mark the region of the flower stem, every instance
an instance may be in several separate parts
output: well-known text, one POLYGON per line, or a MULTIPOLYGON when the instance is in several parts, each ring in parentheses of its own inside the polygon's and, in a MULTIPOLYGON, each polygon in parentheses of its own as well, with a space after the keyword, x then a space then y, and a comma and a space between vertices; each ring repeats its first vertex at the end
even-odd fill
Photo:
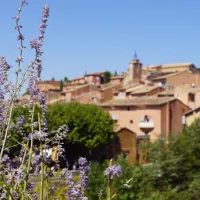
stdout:
MULTIPOLYGON (((111 184, 112 186, 110 175, 108 178, 108 189, 107 196, 107 200, 111 200, 111 184)), ((111 158, 110 163, 109 165, 112 166, 112 160, 111 158)))
MULTIPOLYGON (((41 173, 40 188, 40 200, 43 200, 43 196, 44 186, 43 182, 44 184, 44 169, 43 156, 43 152, 42 141, 40 141, 40 152, 42 156, 41 161, 41 173)), ((41 134, 41 124, 40 115, 38 112, 38 119, 39 131, 41 134)))
MULTIPOLYGON (((32 135, 34 130, 33 126, 34 114, 35 109, 35 105, 33 105, 33 107, 31 119, 31 143, 29 151, 28 164, 27 170, 26 177, 24 185, 23 193, 22 198, 22 200, 24 200, 24 195, 26 191, 28 181, 30 169, 31 167, 31 163, 33 151, 33 135, 32 135)), ((25 157, 24 158, 25 160, 25 157)), ((23 161, 24 163, 24 160, 23 161)))

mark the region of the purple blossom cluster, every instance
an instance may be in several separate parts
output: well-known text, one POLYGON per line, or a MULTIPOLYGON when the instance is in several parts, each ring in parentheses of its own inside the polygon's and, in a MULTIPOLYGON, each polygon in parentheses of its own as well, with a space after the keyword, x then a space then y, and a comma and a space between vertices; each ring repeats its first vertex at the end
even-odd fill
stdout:
POLYGON ((120 165, 113 164, 115 165, 112 165, 105 169, 107 170, 104 171, 104 175, 107 176, 108 176, 109 180, 110 178, 111 180, 120 176, 122 172, 122 167, 121 169, 120 165))
MULTIPOLYGON (((41 60, 42 52, 41 48, 43 44, 44 40, 45 29, 47 28, 47 23, 49 15, 49 6, 47 5, 43 8, 42 17, 42 22, 40 26, 40 33, 38 37, 30 42, 31 48, 35 49, 36 56, 32 64, 25 69, 24 74, 21 74, 22 70, 20 64, 24 61, 23 54, 25 47, 23 44, 25 38, 21 32, 23 26, 20 24, 20 14, 24 6, 25 6, 29 3, 25 0, 20 0, 21 4, 20 8, 17 9, 18 14, 14 17, 16 24, 14 29, 18 32, 17 39, 20 43, 19 48, 20 53, 16 60, 17 65, 16 74, 16 83, 14 87, 8 80, 8 73, 11 67, 7 62, 5 57, 0 57, 0 130, 1 151, 0 158, 0 170, 1 180, 3 180, 4 184, 0 189, 0 199, 38 199, 31 191, 35 185, 28 183, 29 174, 32 170, 38 174, 44 164, 48 154, 44 151, 49 147, 46 146, 48 133, 47 124, 47 111, 48 111, 44 94, 40 92, 37 86, 40 76, 42 68, 41 60), (23 136, 23 141, 18 141, 12 135, 12 139, 17 142, 12 146, 6 142, 9 137, 11 137, 10 130, 14 123, 11 121, 12 111, 15 105, 17 96, 23 84, 29 77, 29 89, 31 100, 31 105, 33 109, 35 104, 39 103, 42 109, 41 122, 40 120, 41 129, 37 130, 38 124, 34 123, 32 119, 30 126, 25 125, 25 117, 21 115, 17 118, 15 126, 17 130, 17 133, 23 136), (9 148, 15 147, 17 145, 21 145, 20 157, 9 157, 9 148), (26 127, 31 128, 31 141, 28 140, 25 130, 26 127), (36 144, 41 146, 39 152, 38 149, 33 152, 33 147, 36 144)), ((61 154, 63 150, 58 144, 58 152, 61 154)), ((32 118, 34 115, 34 108, 31 112, 32 118)), ((58 136, 62 138, 62 135, 58 136)))
POLYGON ((61 126, 56 130, 53 131, 52 134, 55 135, 54 138, 54 142, 58 142, 64 140, 65 140, 69 137, 67 137, 67 132, 68 134, 69 129, 67 125, 63 125, 61 126))
POLYGON ((16 125, 17 133, 21 135, 25 134, 24 133, 24 129, 25 117, 22 115, 18 117, 16 121, 16 125))
POLYGON ((35 49, 36 54, 36 58, 34 62, 33 61, 33 66, 36 70, 37 72, 37 76, 40 77, 41 71, 42 70, 41 65, 41 59, 38 58, 42 55, 42 53, 41 48, 43 44, 44 38, 45 30, 47 27, 47 23, 49 15, 49 6, 47 5, 45 5, 43 9, 42 18, 41 20, 42 22, 40 26, 40 34, 37 39, 34 39, 30 41, 30 45, 32 49, 35 49))
POLYGON ((66 180, 65 182, 68 188, 66 194, 69 200, 88 200, 88 198, 84 196, 84 191, 87 189, 88 185, 89 178, 88 177, 88 172, 89 168, 88 163, 86 159, 86 158, 81 157, 78 161, 79 165, 79 169, 80 177, 79 175, 80 180, 79 181, 75 181, 72 173, 67 171, 66 174, 66 180))
POLYGON ((23 25, 19 25, 20 18, 20 14, 22 10, 23 7, 29 4, 28 3, 28 2, 24 0, 21 0, 21 4, 20 8, 17 9, 18 13, 17 15, 12 18, 16 20, 16 23, 15 30, 17 30, 18 34, 17 36, 17 40, 21 41, 20 42, 19 51, 20 49, 20 57, 19 55, 16 59, 17 64, 18 62, 18 69, 17 67, 16 72, 17 76, 21 71, 20 67, 20 63, 24 61, 23 60, 22 54, 23 50, 25 47, 23 44, 24 37, 21 32, 22 26, 23 25))
POLYGON ((41 22, 40 29, 40 34, 37 39, 32 40, 30 41, 30 45, 32 49, 35 49, 36 55, 36 57, 31 66, 32 66, 32 70, 30 72, 29 77, 30 75, 29 82, 29 87, 31 103, 36 104, 34 103, 39 103, 42 109, 41 129, 41 131, 39 132, 34 132, 33 135, 34 139, 42 140, 44 141, 46 136, 48 136, 47 119, 48 108, 46 104, 46 98, 44 93, 40 92, 40 91, 37 85, 38 85, 38 81, 40 80, 40 76, 42 68, 41 60, 40 58, 42 54, 41 48, 43 44, 45 31, 46 28, 49 15, 49 7, 47 4, 43 9, 41 22))
POLYGON ((80 157, 82 158, 79 158, 78 162, 79 166, 80 174, 81 185, 83 190, 86 190, 88 187, 89 178, 88 175, 89 167, 88 162, 86 158, 80 157))
POLYGON ((8 71, 9 71, 11 67, 7 62, 5 57, 0 56, 0 89, 0 133, 2 129, 3 129, 5 121, 6 115, 6 110, 9 109, 9 102, 7 101, 6 103, 5 98, 9 93, 12 97, 13 92, 13 88, 10 86, 12 86, 8 80, 8 71))

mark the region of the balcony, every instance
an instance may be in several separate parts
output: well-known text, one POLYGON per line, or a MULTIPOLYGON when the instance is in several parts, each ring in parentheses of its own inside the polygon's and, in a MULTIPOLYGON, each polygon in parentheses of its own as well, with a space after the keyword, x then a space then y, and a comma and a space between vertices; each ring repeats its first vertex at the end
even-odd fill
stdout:
POLYGON ((140 122, 139 123, 139 127, 141 131, 142 131, 146 134, 147 134, 153 130, 154 128, 154 122, 152 121, 142 121, 140 122))

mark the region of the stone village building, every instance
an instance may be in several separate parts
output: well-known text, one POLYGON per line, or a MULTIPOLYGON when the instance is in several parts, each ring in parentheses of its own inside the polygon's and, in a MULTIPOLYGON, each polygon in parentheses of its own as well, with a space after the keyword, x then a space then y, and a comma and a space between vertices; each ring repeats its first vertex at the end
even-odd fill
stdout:
MULTIPOLYGON (((179 133, 182 129, 182 116, 187 112, 191 110, 190 108, 179 100, 175 98, 158 98, 153 96, 151 97, 140 97, 133 99, 127 99, 111 100, 101 104, 102 108, 110 113, 113 119, 116 123, 116 128, 120 129, 121 127, 126 128, 130 131, 136 134, 137 139, 132 148, 135 148, 138 140, 144 139, 147 133, 152 142, 159 138, 166 138, 171 135, 179 133)), ((122 150, 127 143, 123 141, 127 139, 126 133, 122 136, 123 133, 119 133, 121 134, 120 138, 120 142, 122 150)), ((131 152, 137 152, 137 149, 133 150, 133 149, 130 152, 131 155, 129 155, 128 150, 126 151, 127 157, 133 156, 131 152)), ((134 158, 138 157, 134 153, 134 158)), ((137 161, 135 159, 134 161, 130 161, 134 163, 137 161)), ((127 159, 132 159, 131 157, 127 159)))
POLYGON ((137 145, 145 136, 145 131, 150 136, 150 141, 154 141, 158 138, 162 137, 166 138, 170 134, 176 134, 182 130, 182 122, 185 121, 185 124, 189 124, 197 116, 200 111, 198 110, 200 99, 200 94, 199 90, 200 84, 200 77, 194 64, 190 63, 160 65, 144 67, 136 56, 129 64, 127 73, 112 77, 109 84, 101 84, 103 73, 98 73, 85 74, 82 78, 73 79, 71 83, 64 84, 63 91, 60 91, 60 81, 40 81, 38 85, 41 91, 45 92, 48 103, 58 102, 63 103, 74 101, 82 103, 92 103, 99 104, 102 108, 110 113, 112 118, 116 122, 115 131, 119 137, 119 145, 113 150, 114 154, 118 154, 119 150, 126 155, 130 163, 135 163, 138 158, 138 152, 137 145))

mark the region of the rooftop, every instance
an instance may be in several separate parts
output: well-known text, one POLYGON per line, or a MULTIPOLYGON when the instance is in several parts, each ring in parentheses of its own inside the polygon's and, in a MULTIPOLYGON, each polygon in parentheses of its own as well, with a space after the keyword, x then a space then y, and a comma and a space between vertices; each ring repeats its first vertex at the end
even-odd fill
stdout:
POLYGON ((199 112, 200 111, 200 107, 198 107, 185 113, 184 115, 187 115, 185 116, 193 114, 195 112, 199 112))
POLYGON ((98 76, 96 75, 101 76, 105 73, 103 72, 95 72, 93 73, 85 74, 85 76, 90 76, 95 75, 98 76))
MULTIPOLYGON (((151 80, 156 80, 165 79, 169 77, 175 76, 184 72, 187 72, 185 71, 180 71, 180 72, 168 74, 166 75, 160 76, 156 78, 155 78, 151 80)), ((190 72, 186 71, 189 73, 192 73, 190 72)))
POLYGON ((74 81, 84 79, 84 77, 81 77, 77 78, 71 80, 74 81))
POLYGON ((77 85, 73 87, 66 90, 66 92, 72 92, 77 90, 78 89, 85 88, 83 87, 89 86, 89 84, 86 84, 82 85, 77 85))
POLYGON ((156 65, 151 65, 147 67, 151 69, 153 68, 157 68, 159 67, 166 68, 170 68, 185 67, 189 67, 195 64, 191 63, 178 63, 176 64, 170 64, 156 65))
POLYGON ((155 96, 151 96, 149 97, 140 97, 133 99, 123 99, 111 100, 101 104, 102 107, 113 106, 141 106, 150 105, 148 106, 160 105, 165 104, 172 101, 176 100, 176 98, 167 97, 159 98, 155 96))
POLYGON ((107 84, 102 84, 101 87, 101 91, 104 91, 111 88, 120 86, 120 84, 113 84, 109 83, 107 84))
POLYGON ((130 94, 140 94, 148 92, 153 90, 157 88, 162 88, 159 86, 144 86, 142 87, 138 89, 137 89, 130 94))
POLYGON ((61 85, 60 84, 60 81, 44 80, 46 81, 38 81, 38 85, 43 84, 47 85, 46 84, 57 86, 61 85))

